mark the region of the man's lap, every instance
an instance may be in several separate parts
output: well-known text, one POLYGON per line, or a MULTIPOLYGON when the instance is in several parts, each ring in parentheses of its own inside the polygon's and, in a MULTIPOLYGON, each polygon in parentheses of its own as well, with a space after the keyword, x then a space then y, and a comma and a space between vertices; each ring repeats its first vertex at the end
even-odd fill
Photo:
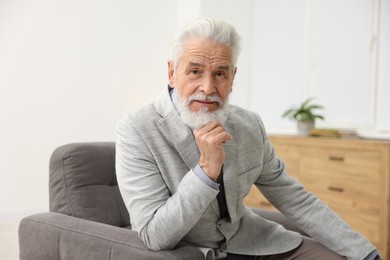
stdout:
POLYGON ((295 259, 304 260, 310 260, 314 259, 319 260, 345 260, 346 258, 337 254, 311 238, 303 236, 303 240, 300 246, 292 250, 285 253, 273 255, 261 256, 248 256, 242 255, 228 254, 227 260, 291 260, 295 259))

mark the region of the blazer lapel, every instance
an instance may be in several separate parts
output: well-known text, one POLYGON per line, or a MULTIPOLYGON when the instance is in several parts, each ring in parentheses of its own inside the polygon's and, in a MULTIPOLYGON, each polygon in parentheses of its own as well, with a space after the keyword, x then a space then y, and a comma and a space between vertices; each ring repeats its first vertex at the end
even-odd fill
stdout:
POLYGON ((225 125, 226 130, 231 134, 233 138, 227 142, 224 146, 225 154, 225 160, 223 168, 224 176, 224 181, 226 201, 230 218, 233 223, 237 218, 236 212, 237 212, 236 208, 237 204, 238 188, 238 137, 235 126, 233 122, 228 120, 225 125))
POLYGON ((198 162, 200 155, 198 148, 196 145, 194 137, 192 132, 190 128, 183 123, 178 115, 176 116, 172 116, 172 118, 165 118, 160 121, 162 126, 164 130, 175 147, 178 153, 188 168, 189 169, 193 168, 198 162))
POLYGON ((194 167, 198 163, 199 157, 199 151, 196 145, 194 137, 191 129, 186 125, 182 121, 172 102, 168 89, 166 89, 158 100, 156 101, 155 106, 156 110, 162 117, 160 121, 161 126, 163 131, 167 137, 173 144, 189 170, 194 167))

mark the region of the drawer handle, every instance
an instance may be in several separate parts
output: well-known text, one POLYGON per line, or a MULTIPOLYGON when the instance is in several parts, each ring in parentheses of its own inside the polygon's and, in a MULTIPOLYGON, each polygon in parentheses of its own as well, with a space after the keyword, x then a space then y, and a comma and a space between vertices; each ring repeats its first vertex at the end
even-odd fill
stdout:
POLYGON ((344 161, 344 157, 338 156, 329 156, 329 160, 334 161, 340 161, 340 162, 344 161))
POLYGON ((343 192, 344 190, 344 188, 340 187, 329 186, 328 188, 330 191, 339 192, 343 192))

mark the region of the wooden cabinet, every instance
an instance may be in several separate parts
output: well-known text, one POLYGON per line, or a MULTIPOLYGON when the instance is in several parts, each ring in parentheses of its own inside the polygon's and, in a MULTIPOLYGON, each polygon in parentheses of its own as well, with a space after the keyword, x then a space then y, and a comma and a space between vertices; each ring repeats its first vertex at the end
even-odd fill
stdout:
MULTIPOLYGON (((390 173, 390 142, 355 139, 337 139, 289 136, 269 136, 270 141, 273 145, 278 156, 285 162, 287 173, 296 178, 303 184, 306 190, 313 193, 334 210, 340 216, 350 224, 353 229, 367 237, 378 249, 384 259, 388 259, 390 238, 389 229, 389 195, 390 173)), ((244 203, 249 206, 254 207, 273 209, 269 202, 264 198, 256 188, 252 187, 251 191, 245 199, 244 203)))

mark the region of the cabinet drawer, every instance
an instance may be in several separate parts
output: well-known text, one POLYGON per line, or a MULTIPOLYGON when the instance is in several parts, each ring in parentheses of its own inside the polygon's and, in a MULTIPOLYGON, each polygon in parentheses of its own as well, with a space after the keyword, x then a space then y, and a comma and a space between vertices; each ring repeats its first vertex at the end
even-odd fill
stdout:
POLYGON ((350 212, 356 216, 361 215, 363 219, 369 221, 373 219, 377 219, 380 211, 381 191, 381 183, 380 179, 381 173, 379 160, 381 155, 375 152, 365 151, 307 148, 302 148, 302 155, 301 159, 299 180, 308 191, 312 192, 327 204, 337 211, 350 212))
POLYGON ((324 149, 303 147, 301 149, 300 168, 299 170, 302 175, 306 175, 330 178, 343 178, 344 181, 348 180, 352 178, 364 184, 368 182, 376 183, 380 183, 381 167, 381 162, 382 158, 380 153, 371 151, 364 151, 341 149, 324 149))

